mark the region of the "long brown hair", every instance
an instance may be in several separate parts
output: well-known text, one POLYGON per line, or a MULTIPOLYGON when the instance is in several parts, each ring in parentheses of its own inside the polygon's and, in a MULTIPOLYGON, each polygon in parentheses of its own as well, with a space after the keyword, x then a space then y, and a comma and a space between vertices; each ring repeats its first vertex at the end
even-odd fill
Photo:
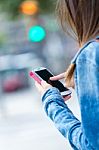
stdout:
MULTIPOLYGON (((99 0, 58 0, 57 2, 56 11, 62 26, 63 30, 67 32, 72 35, 72 36, 76 38, 77 42, 79 43, 79 47, 80 47, 85 43, 91 39, 95 38, 98 34, 99 36, 99 0)), ((67 86, 74 86, 74 82, 73 77, 74 71, 76 66, 73 64, 71 64, 67 70, 66 73, 66 80, 67 86)))

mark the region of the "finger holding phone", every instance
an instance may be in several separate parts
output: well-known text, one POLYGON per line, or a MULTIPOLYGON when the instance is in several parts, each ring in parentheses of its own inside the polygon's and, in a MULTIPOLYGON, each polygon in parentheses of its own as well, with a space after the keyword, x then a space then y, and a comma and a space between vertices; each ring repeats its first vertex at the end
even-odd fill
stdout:
POLYGON ((35 85, 38 90, 42 96, 48 89, 52 88, 52 86, 45 81, 43 80, 42 80, 40 85, 37 81, 35 81, 35 85))
MULTIPOLYGON (((50 77, 50 80, 54 81, 64 79, 65 77, 65 72, 64 72, 60 74, 52 77, 50 77)), ((66 96, 63 96, 64 100, 65 101, 69 100, 71 98, 71 94, 70 94, 66 96)))
POLYGON ((64 86, 59 80, 64 78, 65 77, 65 73, 60 74, 56 76, 52 76, 54 75, 47 69, 43 67, 39 67, 41 68, 36 69, 31 72, 30 71, 30 75, 33 79, 34 77, 35 83, 35 84, 38 90, 41 94, 42 96, 49 88, 54 87, 58 88, 65 101, 71 98, 71 92, 68 88, 64 87, 64 86))

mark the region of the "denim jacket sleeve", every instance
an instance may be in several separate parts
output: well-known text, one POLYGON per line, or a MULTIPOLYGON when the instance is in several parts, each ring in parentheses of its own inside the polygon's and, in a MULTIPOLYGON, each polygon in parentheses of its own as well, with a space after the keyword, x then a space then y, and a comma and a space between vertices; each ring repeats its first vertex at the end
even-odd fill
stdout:
MULTIPOLYGON (((44 108, 46 113, 54 123, 56 127, 61 133, 64 137, 68 138, 70 143, 73 148, 73 149, 77 150, 86 150, 85 148, 86 142, 85 137, 83 135, 81 124, 79 120, 75 117, 71 111, 64 102, 64 101, 59 91, 55 88, 53 88, 49 89, 43 96, 42 99, 44 108), (83 146, 83 149, 82 148, 83 146)), ((90 150, 89 148, 88 150, 90 150)))

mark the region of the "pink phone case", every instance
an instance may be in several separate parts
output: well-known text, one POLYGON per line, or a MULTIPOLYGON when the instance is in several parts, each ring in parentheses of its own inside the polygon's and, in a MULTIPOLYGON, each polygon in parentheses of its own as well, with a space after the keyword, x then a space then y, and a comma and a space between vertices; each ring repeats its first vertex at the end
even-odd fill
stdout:
POLYGON ((40 85, 42 80, 33 72, 30 72, 30 76, 36 81, 37 81, 40 85))

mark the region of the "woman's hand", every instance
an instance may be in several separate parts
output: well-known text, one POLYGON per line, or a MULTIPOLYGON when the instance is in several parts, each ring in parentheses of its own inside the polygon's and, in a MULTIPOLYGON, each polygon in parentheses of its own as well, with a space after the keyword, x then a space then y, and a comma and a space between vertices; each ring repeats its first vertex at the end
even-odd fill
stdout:
MULTIPOLYGON (((43 95, 46 91, 52 87, 51 85, 46 82, 47 81, 42 80, 40 85, 38 82, 35 82, 35 84, 37 88, 41 95, 43 95)), ((50 77, 50 80, 53 81, 63 79, 65 78, 65 73, 62 73, 53 77, 50 77)), ((62 97, 64 98, 64 101, 66 101, 70 99, 71 97, 71 95, 66 96, 62 97)))
POLYGON ((62 73, 53 77, 50 77, 50 79, 51 81, 60 80, 65 78, 65 73, 66 72, 62 73))
MULTIPOLYGON (((42 80, 40 85, 38 82, 35 82, 35 84, 38 90, 41 94, 42 96, 43 94, 44 93, 48 90, 48 89, 52 87, 51 85, 46 82, 47 81, 42 80)), ((62 73, 56 76, 52 77, 50 77, 51 82, 52 81, 59 80, 65 78, 65 73, 62 73)))
MULTIPOLYGON (((53 81, 60 80, 65 78, 65 73, 66 72, 62 73, 53 77, 50 77, 50 80, 53 81)), ((66 96, 62 97, 64 98, 64 101, 66 101, 70 99, 71 97, 71 95, 66 96)))
POLYGON ((35 82, 35 84, 37 88, 41 95, 43 95, 48 89, 52 87, 51 85, 46 82, 47 81, 42 80, 40 85, 38 82, 35 82))

